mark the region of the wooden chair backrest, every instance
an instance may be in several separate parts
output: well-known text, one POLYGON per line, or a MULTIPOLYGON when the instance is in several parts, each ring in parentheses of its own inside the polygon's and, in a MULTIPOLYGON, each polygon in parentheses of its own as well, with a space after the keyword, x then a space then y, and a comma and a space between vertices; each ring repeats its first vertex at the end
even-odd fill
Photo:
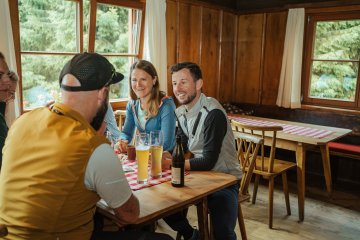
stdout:
POLYGON ((121 132, 124 125, 126 116, 126 110, 116 110, 114 113, 115 115, 118 119, 118 127, 121 132))
POLYGON ((273 169, 275 156, 276 146, 276 140, 277 132, 282 130, 284 129, 280 126, 259 126, 242 124, 232 120, 231 124, 232 124, 233 129, 234 133, 234 136, 236 132, 252 134, 250 135, 260 137, 264 140, 260 145, 261 149, 260 153, 261 155, 261 162, 259 165, 255 163, 255 169, 258 170, 262 171, 266 171, 269 173, 273 173, 273 169), (267 156, 265 156, 265 148, 264 150, 265 137, 270 137, 271 141, 271 145, 270 154, 267 156), (266 167, 265 162, 265 157, 269 158, 268 164, 266 167))
POLYGON ((241 182, 239 193, 241 195, 245 195, 247 194, 253 171, 256 164, 256 160, 260 147, 263 143, 263 138, 249 134, 241 132, 234 132, 234 136, 236 141, 237 151, 237 157, 239 161, 242 168, 243 176, 241 182), (247 171, 244 170, 247 168, 247 171))

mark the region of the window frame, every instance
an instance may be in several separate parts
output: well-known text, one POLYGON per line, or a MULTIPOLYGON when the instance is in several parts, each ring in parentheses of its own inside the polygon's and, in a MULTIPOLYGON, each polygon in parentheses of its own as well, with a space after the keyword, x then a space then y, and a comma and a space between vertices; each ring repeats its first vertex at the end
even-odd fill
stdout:
MULTIPOLYGON (((115 6, 119 6, 139 9, 142 11, 140 31, 139 42, 139 46, 138 53, 130 54, 132 53, 115 53, 117 54, 101 53, 104 57, 133 57, 139 59, 141 59, 143 55, 143 43, 144 39, 145 19, 145 4, 144 0, 131 1, 127 0, 90 0, 90 10, 89 14, 90 18, 89 27, 89 39, 88 48, 89 52, 94 52, 95 48, 96 24, 96 20, 97 4, 106 4, 115 6)), ((125 108, 129 98, 121 98, 114 100, 110 100, 111 104, 114 109, 125 108)), ((126 79, 122 80, 126 82, 126 79)))
MULTIPOLYGON (((313 61, 319 61, 313 57, 314 52, 315 40, 315 33, 316 23, 319 21, 331 21, 344 20, 359 19, 360 8, 359 10, 349 11, 336 11, 314 12, 310 12, 306 13, 305 18, 306 19, 305 28, 303 68, 302 73, 302 104, 317 106, 322 107, 329 107, 337 109, 344 109, 360 110, 360 59, 354 60, 338 60, 335 62, 356 62, 359 64, 355 94, 355 98, 354 102, 338 100, 315 98, 309 96, 312 66, 313 61)), ((336 60, 322 60, 331 62, 336 60)))
MULTIPOLYGON (((83 28, 84 24, 83 13, 83 0, 65 0, 68 1, 77 2, 76 15, 77 27, 76 34, 78 35, 77 50, 76 52, 57 52, 35 51, 21 51, 20 36, 20 25, 19 18, 18 1, 8 0, 9 4, 13 35, 17 69, 19 77, 19 90, 20 110, 21 114, 29 110, 24 108, 23 103, 22 74, 21 57, 24 54, 30 54, 63 55, 67 55, 69 56, 84 52, 84 35, 83 28)), ((143 53, 143 49, 145 17, 145 0, 90 0, 89 3, 90 10, 89 11, 89 27, 88 52, 94 52, 95 43, 96 17, 97 4, 107 4, 111 5, 138 9, 142 11, 138 53, 131 54, 129 53, 107 54, 102 54, 106 57, 110 56, 133 57, 141 60, 143 53)), ((124 108, 128 100, 126 97, 115 101, 111 101, 114 108, 124 108)))

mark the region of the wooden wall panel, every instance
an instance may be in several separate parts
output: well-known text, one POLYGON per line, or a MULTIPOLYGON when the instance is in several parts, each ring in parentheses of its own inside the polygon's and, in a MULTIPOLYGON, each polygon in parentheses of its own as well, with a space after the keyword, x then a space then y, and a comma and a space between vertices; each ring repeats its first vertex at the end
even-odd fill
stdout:
POLYGON ((202 17, 201 12, 201 8, 202 7, 183 3, 179 3, 178 41, 178 62, 186 61, 190 61, 198 63, 200 62, 201 36, 202 29, 201 27, 202 17))
MULTIPOLYGON (((215 8, 182 0, 167 0, 167 24, 168 68, 176 62, 187 61, 193 61, 201 66, 203 73, 204 85, 203 90, 205 94, 216 98, 221 102, 232 102, 275 105, 280 74, 283 48, 286 25, 287 12, 260 13, 245 15, 240 15, 220 9, 215 8)), ((169 72, 168 87, 168 94, 172 95, 171 77, 169 72)))
POLYGON ((234 89, 236 69, 236 49, 237 27, 237 15, 231 13, 223 12, 221 32, 220 67, 220 75, 218 99, 221 102, 231 102, 234 93, 234 89))
POLYGON ((168 95, 172 95, 173 94, 171 80, 170 67, 177 62, 177 39, 176 41, 177 33, 177 3, 173 1, 167 1, 166 19, 167 23, 166 29, 167 41, 167 70, 168 68, 167 75, 167 87, 168 95))
POLYGON ((264 49, 262 85, 261 104, 268 105, 276 105, 276 101, 277 97, 279 82, 281 71, 283 50, 285 37, 287 16, 287 12, 283 11, 285 12, 269 13, 266 14, 266 28, 264 49))
POLYGON ((259 103, 260 82, 262 47, 263 38, 262 34, 263 30, 263 24, 264 14, 253 14, 251 15, 245 15, 239 16, 238 25, 237 59, 236 64, 237 69, 235 89, 235 93, 233 101, 247 103, 259 103))
POLYGON ((202 13, 202 27, 201 50, 201 60, 200 64, 202 71, 204 82, 203 91, 206 95, 211 97, 218 98, 219 70, 219 50, 220 46, 219 42, 220 26, 220 11, 208 8, 203 8, 202 13))

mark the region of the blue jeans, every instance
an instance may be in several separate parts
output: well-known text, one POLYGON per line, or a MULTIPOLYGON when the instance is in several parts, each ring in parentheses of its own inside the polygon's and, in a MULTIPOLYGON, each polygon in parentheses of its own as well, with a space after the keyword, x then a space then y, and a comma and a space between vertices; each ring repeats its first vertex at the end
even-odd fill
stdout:
MULTIPOLYGON (((218 191, 208 196, 208 206, 210 213, 213 225, 214 235, 217 240, 236 240, 236 234, 234 230, 236 225, 238 208, 238 196, 239 186, 240 182, 238 181, 237 183, 224 189, 218 191)), ((179 232, 182 236, 189 235, 189 229, 192 229, 186 217, 180 212, 164 218, 164 219, 167 224, 174 230, 179 232)))
POLYGON ((208 196, 208 206, 213 224, 213 228, 215 239, 220 240, 236 240, 236 234, 234 230, 236 225, 238 209, 238 201, 239 181, 237 183, 224 189, 218 191, 208 196))

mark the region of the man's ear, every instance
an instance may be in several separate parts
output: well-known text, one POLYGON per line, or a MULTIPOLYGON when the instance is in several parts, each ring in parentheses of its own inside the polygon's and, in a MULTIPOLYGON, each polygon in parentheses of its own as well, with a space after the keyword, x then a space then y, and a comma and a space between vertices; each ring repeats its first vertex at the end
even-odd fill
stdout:
POLYGON ((202 89, 203 84, 203 80, 202 79, 198 79, 195 83, 196 83, 196 90, 199 91, 202 89))
POLYGON ((102 101, 106 98, 108 97, 108 93, 109 89, 106 87, 104 87, 98 91, 98 100, 102 101))

